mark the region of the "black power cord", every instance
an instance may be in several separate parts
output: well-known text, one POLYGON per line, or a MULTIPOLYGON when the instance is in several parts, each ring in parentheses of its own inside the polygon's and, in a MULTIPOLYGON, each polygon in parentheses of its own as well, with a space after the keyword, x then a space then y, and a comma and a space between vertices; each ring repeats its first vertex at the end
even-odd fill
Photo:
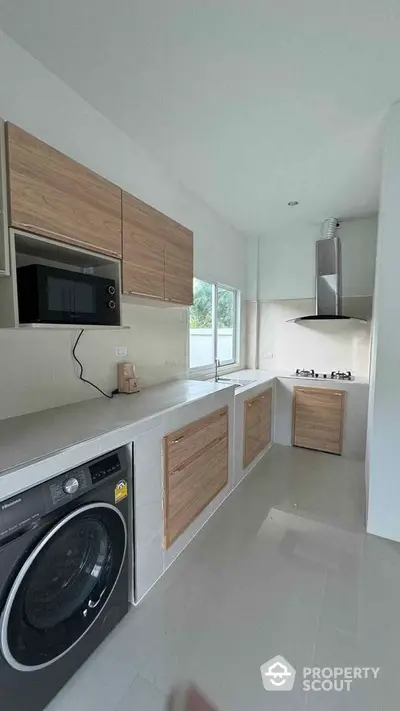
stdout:
POLYGON ((72 355, 74 359, 78 364, 80 368, 79 379, 85 383, 90 385, 98 391, 105 397, 109 399, 113 399, 114 395, 115 395, 119 392, 118 389, 114 390, 111 394, 106 393, 99 387, 90 381, 84 378, 83 374, 84 372, 84 367, 76 355, 76 349, 81 338, 84 332, 82 328, 76 340, 72 350, 72 355))

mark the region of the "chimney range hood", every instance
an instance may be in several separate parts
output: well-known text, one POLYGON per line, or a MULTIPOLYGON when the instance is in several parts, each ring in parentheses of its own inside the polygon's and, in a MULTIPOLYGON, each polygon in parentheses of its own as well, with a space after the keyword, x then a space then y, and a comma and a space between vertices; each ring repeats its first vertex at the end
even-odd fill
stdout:
POLYGON ((297 323, 327 320, 353 320, 367 322, 363 319, 342 315, 341 280, 341 242, 336 233, 340 223, 335 218, 329 218, 324 221, 322 228, 322 238, 316 242, 316 314, 289 320, 297 323))

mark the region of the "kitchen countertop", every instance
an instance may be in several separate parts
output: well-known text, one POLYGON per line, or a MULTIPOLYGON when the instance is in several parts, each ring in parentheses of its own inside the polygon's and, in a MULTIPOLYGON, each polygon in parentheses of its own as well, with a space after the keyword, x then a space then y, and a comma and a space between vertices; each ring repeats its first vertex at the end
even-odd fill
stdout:
POLYGON ((343 384, 351 386, 356 385, 369 385, 369 380, 365 377, 356 375, 354 381, 317 378, 312 378, 304 376, 299 376, 289 371, 281 370, 261 370, 245 369, 240 371, 233 373, 226 377, 236 378, 246 380, 255 380, 257 383, 237 389, 236 392, 242 392, 253 387, 258 383, 267 382, 275 378, 280 378, 297 380, 301 380, 302 383, 307 382, 312 386, 316 384, 322 384, 326 386, 336 386, 339 384, 343 384))
POLYGON ((260 384, 269 382, 277 377, 277 372, 271 371, 265 371, 249 369, 245 369, 233 373, 227 376, 228 377, 234 379, 254 381, 249 383, 250 384, 235 389, 235 397, 254 388, 260 384))
POLYGON ((148 420, 181 406, 208 396, 219 391, 232 388, 231 384, 188 380, 180 380, 148 388, 139 393, 128 395, 118 395, 113 399, 97 398, 0 421, 0 499, 4 498, 5 491, 3 479, 10 473, 35 462, 41 462, 55 454, 124 427, 148 420))
MULTIPOLYGON (((179 380, 156 386, 150 387, 137 394, 116 396, 113 400, 98 398, 0 421, 0 501, 36 484, 128 442, 148 427, 147 423, 154 418, 180 407, 224 390, 232 390, 234 386, 228 382, 189 380, 179 380)), ((247 369, 228 374, 230 378, 255 381, 234 390, 235 398, 277 378, 290 379, 303 384, 332 387, 341 386, 368 385, 368 379, 356 377, 356 381, 315 380, 297 377, 286 371, 271 370, 267 371, 247 369)))

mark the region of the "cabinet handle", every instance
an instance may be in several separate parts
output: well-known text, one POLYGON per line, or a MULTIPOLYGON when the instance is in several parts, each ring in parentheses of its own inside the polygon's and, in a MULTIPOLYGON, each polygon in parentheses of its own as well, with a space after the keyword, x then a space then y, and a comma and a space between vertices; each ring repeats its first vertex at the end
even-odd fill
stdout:
POLYGON ((180 442, 184 437, 184 435, 182 435, 182 436, 174 440, 172 440, 172 444, 175 444, 180 442))

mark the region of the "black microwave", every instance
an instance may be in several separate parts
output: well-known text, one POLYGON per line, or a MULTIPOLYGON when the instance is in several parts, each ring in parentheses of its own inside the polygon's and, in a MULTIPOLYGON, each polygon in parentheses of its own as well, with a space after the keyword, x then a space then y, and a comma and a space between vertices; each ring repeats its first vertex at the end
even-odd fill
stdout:
POLYGON ((91 325, 119 325, 119 301, 114 280, 88 274, 36 264, 21 267, 17 268, 17 280, 19 315, 20 323, 86 324, 91 325))

